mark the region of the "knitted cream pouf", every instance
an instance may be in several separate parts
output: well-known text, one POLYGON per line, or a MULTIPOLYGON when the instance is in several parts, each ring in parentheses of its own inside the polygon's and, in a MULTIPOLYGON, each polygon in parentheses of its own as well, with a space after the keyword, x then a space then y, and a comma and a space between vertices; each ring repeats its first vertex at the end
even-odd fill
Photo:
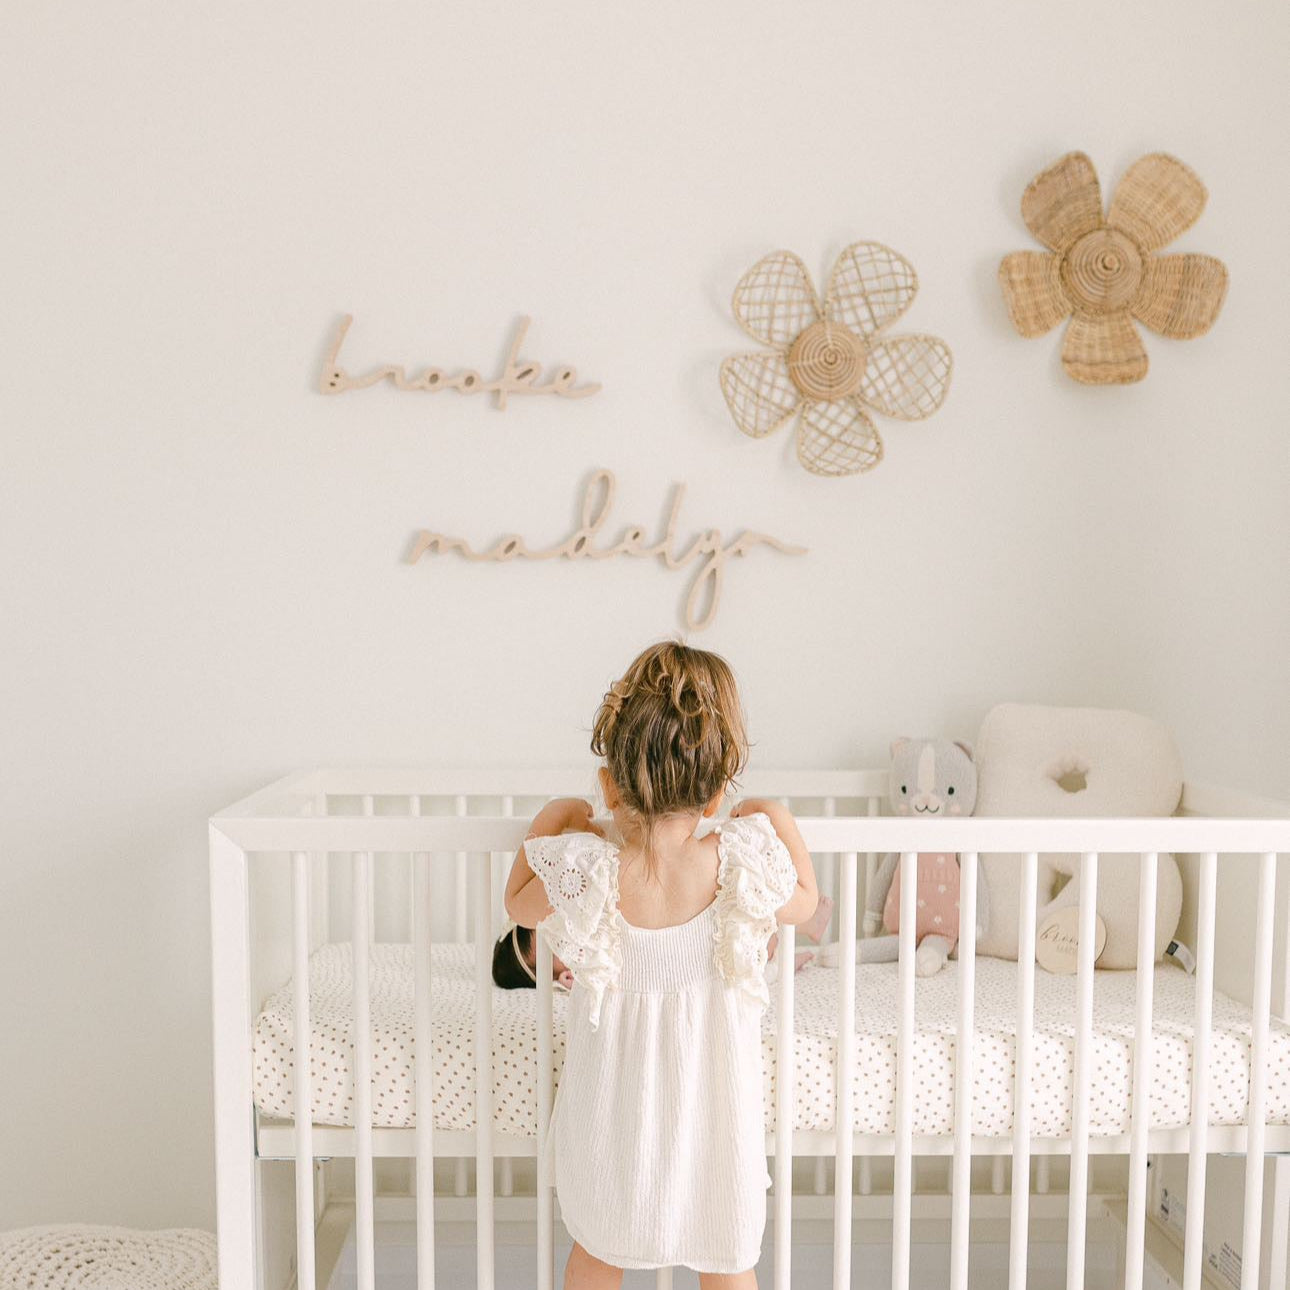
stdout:
POLYGON ((208 1232, 186 1229, 143 1231, 104 1226, 58 1225, 22 1229, 0 1234, 0 1286, 5 1290, 150 1290, 215 1290, 217 1283, 216 1243, 208 1232))

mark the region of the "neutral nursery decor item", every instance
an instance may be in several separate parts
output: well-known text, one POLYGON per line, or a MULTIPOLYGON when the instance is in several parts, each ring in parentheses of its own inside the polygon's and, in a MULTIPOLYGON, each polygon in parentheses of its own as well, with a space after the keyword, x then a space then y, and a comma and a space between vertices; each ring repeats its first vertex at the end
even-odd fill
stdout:
POLYGON ((217 1290, 216 1240, 211 1233, 188 1229, 142 1231, 106 1226, 59 1225, 27 1228, 0 1234, 0 1286, 7 1290, 134 1290, 217 1290))
POLYGON ((1097 173, 1086 154, 1072 151, 1033 179, 1022 196, 1022 218, 1048 252, 1020 251, 1004 257, 998 274, 1011 319, 1022 336, 1036 338, 1070 317, 1062 349, 1062 365, 1072 378, 1085 384, 1121 384, 1139 381, 1148 373, 1148 359, 1133 319, 1170 338, 1185 339, 1203 335, 1218 317, 1229 281, 1224 263, 1211 256, 1192 253, 1162 256, 1156 253, 1198 220, 1208 197, 1203 183, 1185 164, 1163 153, 1147 154, 1132 165, 1118 185, 1105 216, 1097 173))
POLYGON ((419 531, 407 556, 407 563, 417 563, 423 556, 453 552, 470 561, 503 563, 514 559, 543 560, 555 558, 603 560, 621 557, 660 557, 667 569, 675 571, 697 561, 701 562, 685 602, 684 622, 690 630, 701 630, 712 622, 720 603, 728 560, 745 555, 759 545, 787 555, 805 555, 808 549, 756 531, 744 531, 727 544, 718 530, 705 530, 687 546, 676 543, 679 515, 686 491, 685 483, 675 484, 666 525, 654 543, 647 545, 644 526, 629 525, 615 543, 598 548, 593 544, 606 523, 616 490, 616 478, 610 470, 600 469, 591 476, 584 490, 580 524, 568 538, 555 546, 533 549, 517 534, 506 534, 484 550, 476 550, 464 539, 428 530, 419 531))
MULTIPOLYGON (((977 774, 969 744, 947 740, 899 738, 891 746, 890 804, 893 814, 917 817, 951 817, 972 815, 977 795, 977 774)), ((936 852, 917 855, 918 898, 916 974, 929 977, 940 970, 957 944, 960 884, 958 854, 951 852, 936 852)), ((898 959, 900 919, 900 856, 893 852, 885 856, 868 891, 859 954, 860 962, 892 962, 898 959)), ((988 897, 985 886, 978 884, 977 933, 982 936, 988 914, 988 897)))
MULTIPOLYGON (((1035 949, 1037 962, 1046 970, 1053 974, 1074 975, 1078 969, 1079 931, 1079 910, 1077 903, 1048 911, 1037 931, 1035 949)), ((1104 952, 1107 934, 1104 920, 1099 916, 1094 919, 1094 940, 1093 959, 1095 964, 1104 952)))
MULTIPOLYGON (((1042 818, 1165 817, 1175 813, 1182 793, 1182 763, 1169 733, 1152 719, 1126 711, 1003 704, 986 714, 977 743, 978 816, 1042 818)), ((1100 968, 1123 969, 1136 967, 1139 878, 1137 854, 1099 855, 1096 911, 1105 928, 1105 946, 1097 961, 1100 968)), ((1018 952, 1018 917, 1021 895, 1021 863, 1018 854, 982 854, 981 885, 989 890, 993 920, 977 946, 980 953, 1016 960, 1018 952)), ((1039 937, 1050 917, 1079 903, 1081 855, 1046 853, 1040 857, 1037 884, 1039 937)), ((1182 882, 1176 858, 1159 854, 1156 888, 1155 957, 1158 961, 1177 929, 1182 907, 1182 882)))
POLYGON ((872 469, 883 458, 883 443, 869 410, 907 421, 923 419, 940 408, 949 387, 953 359, 946 342, 929 335, 886 336, 880 333, 909 309, 919 284, 913 266, 896 252, 875 242, 858 242, 845 248, 834 266, 822 304, 803 261, 788 250, 764 256, 740 279, 733 297, 734 316, 751 338, 773 349, 730 356, 720 366, 721 387, 737 426, 752 438, 766 437, 797 417, 797 457, 806 470, 825 476, 844 476, 872 469))
POLYGON ((486 381, 476 369, 464 369, 453 373, 428 365, 417 375, 409 377, 404 366, 388 364, 378 366, 361 376, 352 376, 339 365, 340 350, 353 322, 353 315, 342 316, 320 375, 318 387, 322 394, 339 394, 349 390, 363 389, 388 380, 396 390, 433 393, 450 389, 462 394, 494 394, 497 409, 505 410, 510 395, 551 395, 572 399, 585 398, 599 391, 601 386, 595 383, 577 385, 577 369, 571 366, 559 367, 545 384, 539 384, 544 365, 519 357, 531 321, 527 316, 519 319, 501 372, 493 381, 486 381))

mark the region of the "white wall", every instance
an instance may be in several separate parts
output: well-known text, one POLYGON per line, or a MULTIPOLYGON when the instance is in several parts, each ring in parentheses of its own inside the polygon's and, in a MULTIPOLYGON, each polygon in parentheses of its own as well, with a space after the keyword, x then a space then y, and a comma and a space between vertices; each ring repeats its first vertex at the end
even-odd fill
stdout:
POLYGON ((1290 792, 1285 679, 1288 434, 1285 5, 888 3, 427 6, 157 6, 9 7, 0 34, 4 379, 3 864, 0 868, 0 1225, 67 1218, 162 1224, 212 1221, 204 817, 290 767, 323 762, 568 762, 582 755, 596 696, 640 644, 675 630, 686 579, 651 565, 401 565, 412 530, 425 525, 485 540, 514 528, 536 541, 563 538, 592 467, 619 472, 618 521, 658 522, 672 481, 689 481, 683 529, 759 527, 813 548, 800 562, 757 552, 732 571, 710 643, 738 666, 762 765, 877 762, 893 733, 943 730, 970 737, 987 706, 1003 698, 1134 705, 1174 724, 1192 774, 1290 792), (886 425, 888 460, 870 477, 830 483, 797 469, 788 443, 745 440, 728 419, 715 379, 720 357, 748 346, 727 312, 734 281, 765 250, 794 247, 821 276, 845 243, 882 239, 912 258, 924 283, 907 324, 948 338, 958 365, 947 407, 923 426, 886 425), (1212 205, 1180 245, 1222 255, 1233 277, 1224 317, 1209 338, 1181 345, 1149 337, 1152 376, 1137 389, 1082 389, 1060 375, 1057 337, 1026 343, 1011 333, 994 279, 1000 255, 1033 244, 1016 211, 1025 181, 1072 147, 1087 149, 1110 180, 1147 149, 1176 151, 1209 182, 1212 205), (311 389, 330 328, 345 310, 358 315, 348 358, 495 364, 516 313, 532 312, 531 356, 572 362, 606 388, 588 402, 532 401, 499 414, 481 401, 374 391, 325 400, 311 389))

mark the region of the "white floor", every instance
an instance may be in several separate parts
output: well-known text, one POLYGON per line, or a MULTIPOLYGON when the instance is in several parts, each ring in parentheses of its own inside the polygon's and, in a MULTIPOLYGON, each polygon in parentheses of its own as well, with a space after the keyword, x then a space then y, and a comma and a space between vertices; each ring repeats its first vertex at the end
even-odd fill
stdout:
MULTIPOLYGON (((380 1290, 416 1290, 415 1226, 404 1221, 377 1224, 376 1273, 380 1290)), ((473 1232, 464 1227, 457 1231, 445 1231, 437 1237, 436 1285, 463 1290, 474 1285, 476 1262, 473 1232)), ((495 1283, 499 1290, 536 1290, 533 1249, 520 1232, 506 1233, 499 1229, 495 1253, 495 1283)), ((792 1284, 795 1290, 827 1290, 832 1284, 832 1247, 825 1239, 794 1239, 792 1284)), ((874 1243, 854 1247, 852 1285, 855 1290, 886 1290, 890 1285, 890 1248, 874 1243)), ((940 1243, 914 1246, 911 1290, 944 1290, 948 1269, 948 1248, 940 1243)), ((1028 1290, 1065 1290, 1064 1249, 1057 1244, 1032 1245, 1028 1290)), ((1007 1284, 1007 1247, 1002 1244, 973 1242, 972 1253, 973 1284, 1002 1286, 1007 1284)), ((1117 1283, 1113 1252, 1107 1247, 1090 1246, 1085 1290, 1110 1290, 1117 1283)), ((357 1290, 355 1251, 351 1230, 328 1290, 357 1290)), ((656 1283, 653 1272, 627 1272, 623 1283, 625 1290, 652 1290, 656 1283)), ((774 1242, 768 1231, 763 1258, 757 1272, 762 1290, 770 1286, 774 1242)), ((681 1268, 674 1273, 673 1290, 697 1290, 696 1275, 681 1268)), ((560 1286, 569 1246, 556 1245, 556 1285, 560 1286)), ((1148 1270, 1146 1290, 1166 1290, 1171 1283, 1148 1270)))

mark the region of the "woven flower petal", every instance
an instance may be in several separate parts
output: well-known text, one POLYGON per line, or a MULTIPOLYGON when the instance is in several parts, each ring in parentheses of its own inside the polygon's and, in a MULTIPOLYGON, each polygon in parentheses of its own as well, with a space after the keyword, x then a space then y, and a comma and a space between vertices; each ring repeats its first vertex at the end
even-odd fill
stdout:
POLYGON ((1024 337, 1037 337, 1049 331, 1073 311, 1062 287, 1060 272, 1060 257, 1051 253, 1024 251, 1007 255, 1000 264, 999 278, 1010 317, 1018 332, 1024 337))
POLYGON ((805 404, 797 434, 797 454, 800 462, 808 471, 825 476, 845 476, 869 470, 881 461, 883 454, 882 440, 872 420, 851 398, 834 401, 805 404))
POLYGON ((1101 226, 1103 221, 1101 192, 1096 172, 1090 159, 1083 152, 1073 152, 1063 157, 1032 180, 1023 193, 1021 211, 1024 221, 1037 239, 1054 251, 1063 252, 1082 236, 1101 226))
POLYGON ((755 438, 764 437, 781 428, 792 416, 800 405, 801 397, 790 376, 786 358, 783 352, 762 352, 730 356, 722 362, 720 370, 721 387, 734 420, 744 433, 755 438))
POLYGON ((1096 316, 1076 314, 1067 330, 1062 349, 1062 363, 1068 374, 1076 380, 1088 384, 1126 384, 1143 379, 1147 373, 1148 361, 1136 328, 1126 312, 1096 316))
POLYGON ((939 408, 948 391, 952 367, 951 353, 945 342, 936 337, 924 335, 905 335, 887 339, 871 346, 858 395, 865 404, 891 416, 904 420, 918 420, 929 416, 939 408))
POLYGON ((865 339, 905 313, 917 293, 918 281, 914 267, 896 252, 878 243, 860 242, 847 247, 840 255, 832 271, 826 293, 825 314, 830 321, 842 323, 865 339))
POLYGON ((1141 293, 1131 312, 1145 325, 1166 336, 1177 339, 1190 338, 1205 334, 1216 319, 1225 297, 1228 279, 1225 264, 1213 257, 1196 254, 1151 257, 1146 262, 1141 293))
POLYGON ((733 311, 737 320, 747 333, 761 343, 786 347, 797 335, 821 316, 818 298, 806 267, 796 255, 787 251, 776 251, 758 261, 740 280, 735 289, 733 300, 733 311))
POLYGON ((1108 223, 1128 234, 1146 252, 1159 249, 1181 234, 1199 218, 1207 199, 1207 192, 1202 182, 1185 164, 1166 154, 1148 154, 1133 164, 1122 179, 1113 197, 1108 215, 1108 223))

